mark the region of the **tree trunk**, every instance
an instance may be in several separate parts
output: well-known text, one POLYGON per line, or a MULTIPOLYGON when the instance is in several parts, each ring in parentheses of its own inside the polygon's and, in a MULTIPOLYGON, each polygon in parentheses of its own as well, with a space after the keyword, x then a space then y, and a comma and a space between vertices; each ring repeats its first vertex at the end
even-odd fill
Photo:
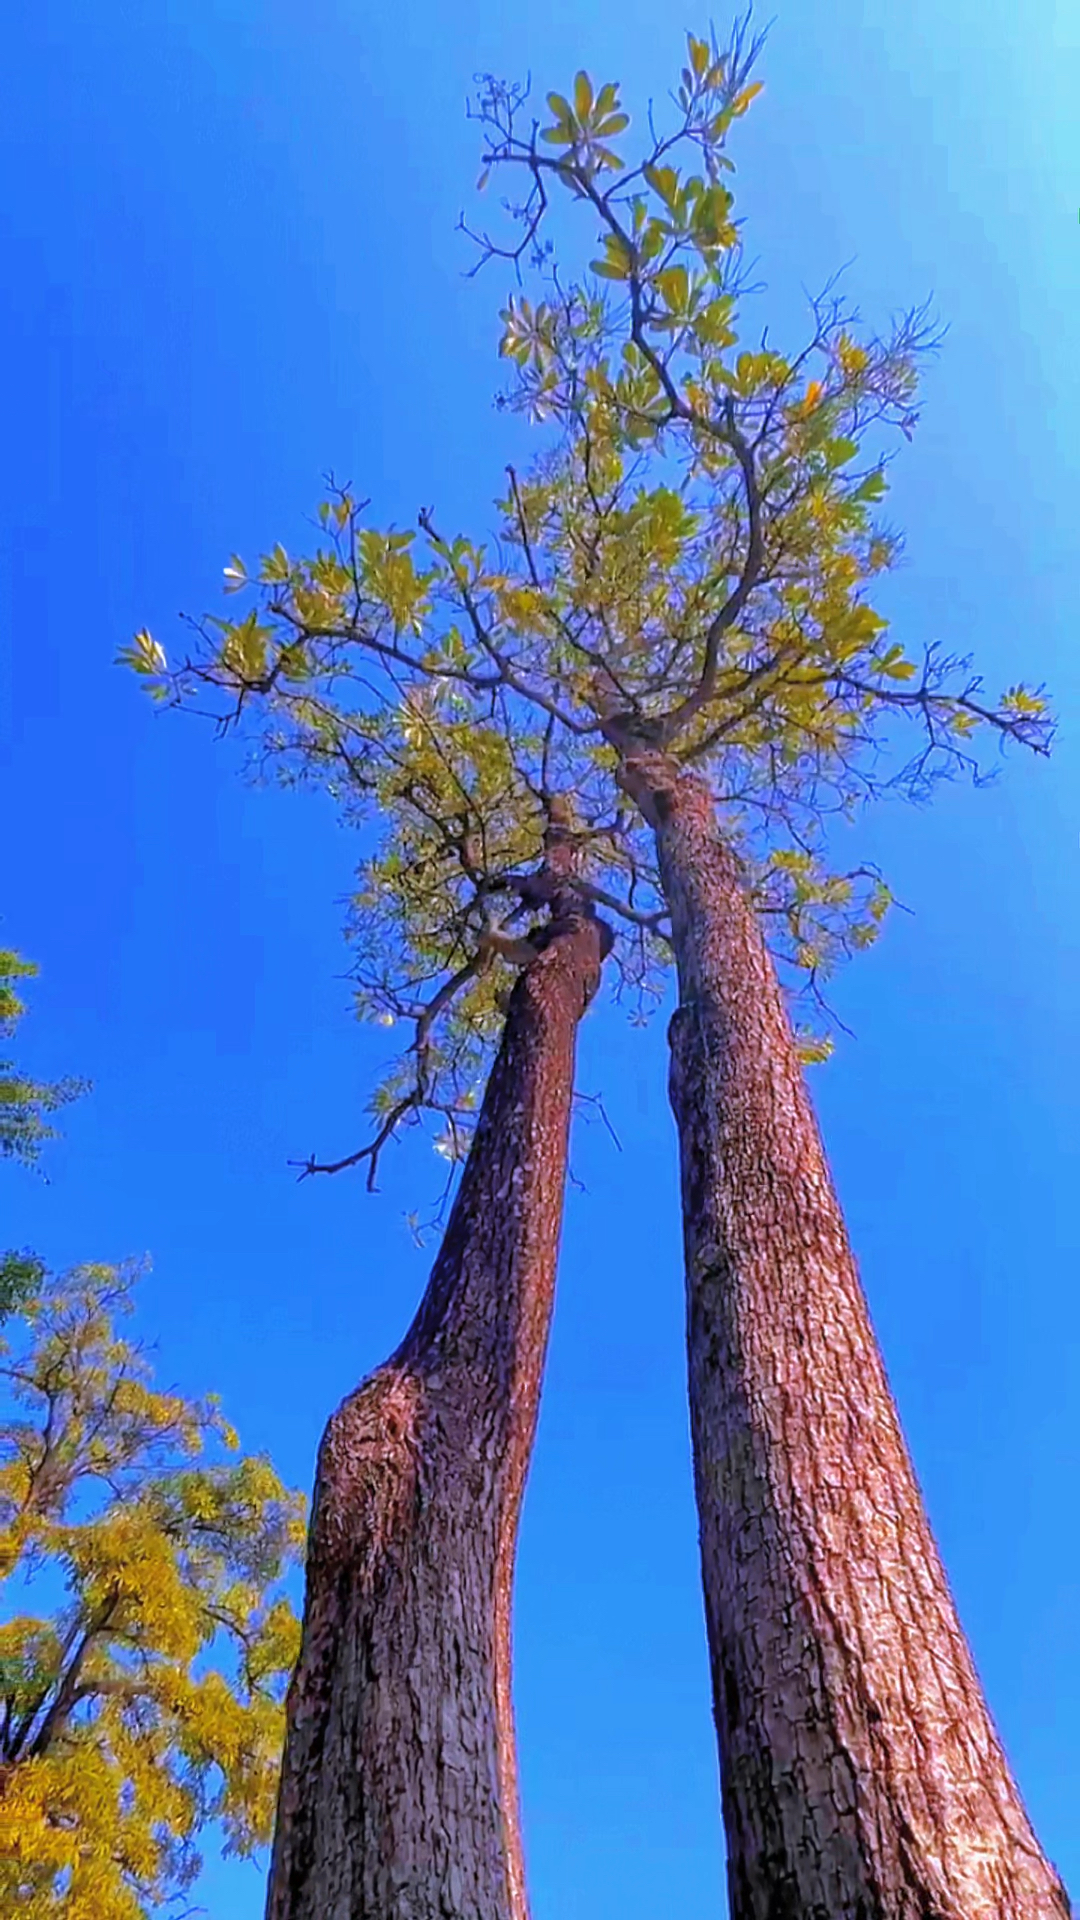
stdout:
POLYGON ((266 1920, 524 1920, 527 1912, 517 1794, 510 1674, 511 1591, 518 1515, 534 1432, 550 1317, 563 1201, 577 1025, 597 985, 609 931, 580 912, 544 928, 541 950, 515 984, 474 1140, 445 1237, 414 1323, 396 1353, 347 1399, 328 1424, 318 1459, 301 1654, 292 1685, 266 1920))
POLYGON ((1060 1920, 1071 1912, 1064 1888, 1036 1841, 983 1698, 909 1459, 803 1078, 775 971, 704 784, 645 750, 628 763, 625 782, 655 829, 663 888, 671 911, 681 1000, 671 1028, 671 1095, 680 1141, 687 1286, 690 1411, 704 1588, 727 1841, 731 1920, 1060 1920))

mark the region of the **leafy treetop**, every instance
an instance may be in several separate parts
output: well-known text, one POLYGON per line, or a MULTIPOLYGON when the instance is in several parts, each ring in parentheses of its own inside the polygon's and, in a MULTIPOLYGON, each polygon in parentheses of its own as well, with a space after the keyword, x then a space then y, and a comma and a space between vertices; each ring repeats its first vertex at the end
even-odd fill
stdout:
POLYGON ((760 89, 749 77, 760 47, 740 23, 726 46, 692 36, 663 128, 650 111, 635 154, 618 88, 579 73, 568 95, 548 94, 548 125, 528 116, 526 90, 487 78, 473 109, 483 134, 483 175, 508 181, 503 236, 472 230, 478 262, 509 265, 516 283, 502 311, 501 351, 511 375, 501 403, 541 424, 543 441, 527 473, 509 468, 488 542, 449 532, 425 509, 412 530, 379 529, 352 488, 330 484, 314 552, 293 556, 278 544, 251 572, 238 556, 226 568, 226 590, 252 596, 244 617, 197 621, 194 647, 174 670, 146 631, 122 655, 162 698, 188 703, 208 694, 221 725, 246 724, 282 778, 320 780, 374 836, 355 899, 356 972, 362 1012, 414 1024, 412 1046, 376 1096, 377 1134, 352 1160, 369 1158, 399 1121, 433 1105, 444 1113, 451 1151, 464 1138, 476 1083, 501 1007, 500 930, 527 910, 551 795, 567 796, 579 851, 579 892, 623 923, 617 990, 648 999, 667 954, 667 923, 649 833, 619 787, 620 752, 639 737, 707 776, 789 977, 812 991, 839 954, 873 940, 890 897, 875 872, 836 873, 827 859, 826 824, 889 787, 919 797, 948 772, 975 771, 979 735, 1046 751, 1051 730, 1044 695, 1020 683, 991 699, 967 663, 932 645, 917 659, 892 636, 869 594, 901 549, 882 517, 891 437, 914 429, 919 363, 937 342, 924 310, 912 311, 878 337, 829 289, 814 303, 807 338, 793 351, 740 337, 745 278, 728 140, 760 89), (591 264, 568 276, 559 266, 549 228, 559 200, 593 240, 591 264), (897 757, 897 722, 917 726, 915 753, 897 757))

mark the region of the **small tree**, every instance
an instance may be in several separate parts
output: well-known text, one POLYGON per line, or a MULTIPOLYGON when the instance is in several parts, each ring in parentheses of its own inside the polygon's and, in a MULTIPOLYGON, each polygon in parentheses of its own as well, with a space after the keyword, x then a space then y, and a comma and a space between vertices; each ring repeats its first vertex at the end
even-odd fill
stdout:
POLYGON ((145 1356, 115 1324, 131 1310, 135 1271, 92 1265, 52 1279, 38 1262, 8 1259, 22 1337, 0 1345, 0 1563, 6 1618, 0 1629, 0 1908, 35 1920, 137 1920, 190 1886, 200 1864, 195 1842, 209 1821, 223 1822, 228 1850, 245 1855, 269 1839, 283 1725, 282 1694, 298 1643, 298 1624, 278 1583, 302 1542, 302 1500, 284 1488, 267 1460, 237 1455, 237 1441, 212 1399, 196 1402, 154 1388, 145 1356))
POLYGON ((977 736, 1046 751, 1051 729, 1042 692, 1019 684, 990 699, 967 662, 933 646, 913 659, 868 598, 900 547, 880 517, 890 438, 913 432, 919 361, 935 340, 920 310, 876 338, 831 290, 815 303, 808 337, 794 352, 739 340, 743 276, 727 139, 759 89, 749 76, 758 48, 739 27, 727 47, 691 36, 668 127, 653 120, 631 164, 618 88, 579 75, 541 130, 521 90, 488 80, 475 107, 485 140, 484 174, 510 178, 508 237, 474 234, 482 259, 510 262, 519 282, 502 313, 509 405, 542 424, 546 443, 530 473, 509 470, 491 543, 451 535, 425 510, 415 533, 374 529, 351 489, 336 489, 320 509, 326 541, 304 558, 275 547, 252 574, 234 557, 225 584, 257 595, 244 619, 201 622, 194 651, 173 676, 149 633, 126 656, 163 697, 216 690, 226 723, 256 712, 261 743, 286 774, 324 777, 352 813, 390 815, 361 890, 361 987, 366 1007, 418 1022, 402 1085, 385 1089, 377 1136, 345 1161, 372 1158, 388 1131, 432 1101, 457 1116, 460 1049, 486 1045, 492 903, 525 901, 545 790, 573 795, 579 895, 623 919, 622 977, 647 992, 668 956, 679 971, 672 1088, 682 1158, 694 1458, 734 1920, 1057 1916, 1069 1911, 1064 1891, 1036 1844, 982 1699, 900 1433, 809 1103, 776 969, 812 994, 837 953, 872 940, 889 901, 878 875, 833 870, 827 825, 888 788, 921 797, 939 776, 976 767, 977 736), (558 196, 600 249, 588 268, 564 274, 548 232, 558 196), (901 728, 917 725, 915 755, 897 759, 901 728), (456 777, 478 755, 491 779, 456 777))

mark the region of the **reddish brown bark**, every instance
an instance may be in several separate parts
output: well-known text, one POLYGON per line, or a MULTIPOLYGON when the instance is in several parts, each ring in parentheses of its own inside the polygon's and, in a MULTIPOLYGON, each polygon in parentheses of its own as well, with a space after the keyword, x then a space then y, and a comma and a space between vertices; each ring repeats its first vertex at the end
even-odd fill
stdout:
POLYGON ((704 784, 644 750, 628 765, 626 782, 654 827, 678 962, 680 1004, 671 1028, 671 1095, 680 1141, 687 1283, 690 1411, 715 1717, 719 1742, 732 1920, 1061 1920, 1071 1912, 1064 1887, 1038 1845, 994 1729, 932 1535, 879 1354, 772 963, 704 784))
POLYGON ((517 1796, 510 1676, 511 1587, 519 1509, 534 1433, 551 1310, 563 1200, 577 1025, 596 987, 609 936, 602 924, 579 913, 552 919, 541 952, 518 978, 458 1197, 422 1303, 402 1346, 331 1418, 320 1449, 311 1532, 302 1651, 288 1699, 288 1729, 267 1911, 268 1920, 524 1920, 527 1912, 517 1796))

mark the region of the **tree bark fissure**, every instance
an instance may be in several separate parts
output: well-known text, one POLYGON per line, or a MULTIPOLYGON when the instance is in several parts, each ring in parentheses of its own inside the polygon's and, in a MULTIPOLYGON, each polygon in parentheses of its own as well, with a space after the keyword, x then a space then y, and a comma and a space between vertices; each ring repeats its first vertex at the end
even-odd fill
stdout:
POLYGON ((1038 1845, 994 1729, 925 1513, 849 1245, 773 964, 705 785, 645 747, 626 757, 623 780, 654 829, 678 965, 680 1004, 671 1027, 671 1098, 680 1140, 687 1289, 690 1410, 705 1601, 720 1758, 732 1920, 1062 1920, 1072 1912, 1063 1886, 1038 1845))
POLYGON ((519 1511, 534 1434, 551 1311, 564 1190, 577 1026, 595 990, 610 936, 605 925, 578 909, 546 925, 535 942, 540 951, 515 984, 472 1147, 439 1255, 411 1329, 393 1356, 346 1399, 327 1427, 320 1450, 311 1529, 303 1645, 293 1680, 266 1920, 527 1920, 511 1697, 511 1591, 519 1511))

